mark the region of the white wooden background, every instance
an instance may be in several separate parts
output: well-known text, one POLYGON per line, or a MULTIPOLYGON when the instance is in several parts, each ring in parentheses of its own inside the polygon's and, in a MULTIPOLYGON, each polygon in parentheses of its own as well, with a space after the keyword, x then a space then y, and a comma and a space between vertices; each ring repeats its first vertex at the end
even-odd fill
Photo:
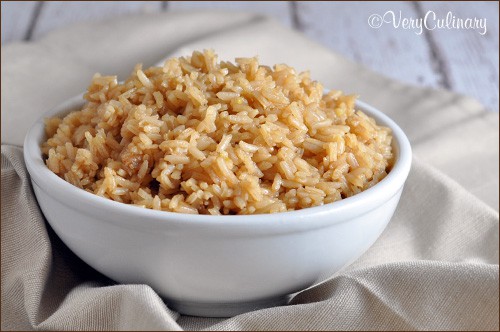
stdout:
POLYGON ((354 2, 345 3, 339 2, 293 1, 269 2, 260 1, 238 2, 212 1, 208 2, 153 1, 145 2, 138 1, 116 2, 111 1, 87 2, 80 1, 66 2, 49 1, 45 2, 20 1, 13 2, 1 1, 1 45, 17 41, 37 40, 52 30, 77 22, 92 21, 139 12, 176 11, 205 8, 259 12, 274 17, 285 25, 298 30, 320 43, 345 56, 366 65, 374 70, 402 81, 419 85, 444 88, 475 97, 491 110, 499 111, 499 2, 493 2, 354 2), (371 29, 367 22, 371 14, 382 14, 389 10, 402 13, 404 17, 423 17, 427 11, 432 10, 441 18, 449 11, 459 18, 487 18, 487 33, 483 36, 473 30, 424 30, 424 34, 418 35, 413 31, 396 29, 386 24, 379 29, 371 29))

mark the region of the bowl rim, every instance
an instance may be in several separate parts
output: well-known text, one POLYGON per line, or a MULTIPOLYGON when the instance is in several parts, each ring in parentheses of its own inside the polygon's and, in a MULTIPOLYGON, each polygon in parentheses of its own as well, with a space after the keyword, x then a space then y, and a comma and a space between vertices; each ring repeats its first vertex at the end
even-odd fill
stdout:
POLYGON ((219 226, 239 228, 255 228, 256 226, 286 231, 315 228, 346 221, 360 215, 368 212, 378 207, 400 192, 408 176, 411 167, 412 157, 412 150, 408 139, 402 129, 389 117, 374 107, 357 99, 355 107, 372 117, 380 124, 389 127, 392 131, 395 154, 395 161, 391 170, 385 178, 367 190, 347 198, 331 203, 299 210, 267 214, 237 215, 199 215, 153 210, 115 201, 101 197, 74 186, 58 176, 48 168, 43 160, 40 145, 45 136, 44 118, 58 114, 63 114, 84 104, 83 93, 67 100, 43 114, 30 128, 24 140, 23 151, 26 166, 32 180, 43 192, 59 202, 69 207, 105 220, 122 225, 144 228, 146 224, 151 225, 177 224, 186 226, 207 228, 219 226), (325 215, 336 216, 333 218, 324 218, 325 215), (115 217, 121 215, 125 221, 115 217), (301 222, 306 218, 308 222, 301 222))

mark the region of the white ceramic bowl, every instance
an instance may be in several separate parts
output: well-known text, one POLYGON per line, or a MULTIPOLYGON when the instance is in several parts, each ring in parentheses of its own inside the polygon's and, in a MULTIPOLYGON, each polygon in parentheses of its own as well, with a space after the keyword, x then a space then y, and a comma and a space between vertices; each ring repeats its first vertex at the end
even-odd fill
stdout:
POLYGON ((387 177, 373 187, 352 197, 333 203, 297 211, 273 214, 240 216, 215 216, 182 214, 145 209, 105 199, 80 189, 64 181, 48 169, 43 161, 40 146, 45 139, 43 118, 63 114, 82 105, 83 101, 80 96, 72 99, 47 113, 31 127, 24 141, 24 156, 38 202, 47 220, 58 235, 71 250, 92 267, 120 283, 148 284, 163 297, 170 307, 184 314, 202 316, 225 317, 256 309, 286 303, 287 295, 304 289, 325 279, 356 259, 372 245, 386 227, 396 208, 411 166, 411 147, 403 131, 383 113, 364 103, 358 102, 357 107, 371 116, 379 123, 392 128, 394 140, 395 164, 387 177))

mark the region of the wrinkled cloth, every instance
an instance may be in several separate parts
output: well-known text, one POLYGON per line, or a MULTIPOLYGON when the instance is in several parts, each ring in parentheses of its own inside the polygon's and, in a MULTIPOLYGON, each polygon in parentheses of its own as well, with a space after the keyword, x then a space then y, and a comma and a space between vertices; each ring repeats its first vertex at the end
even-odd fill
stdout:
POLYGON ((489 112, 475 100, 446 91, 414 87, 396 82, 348 60, 265 17, 251 14, 217 12, 170 13, 159 15, 131 16, 99 23, 82 24, 53 32, 37 42, 10 44, 2 48, 2 76, 1 267, 1 330, 8 330, 287 330, 411 330, 416 329, 499 330, 499 257, 498 172, 499 128, 498 113, 489 112), (167 57, 188 54, 192 49, 212 48, 226 61, 237 57, 258 55, 263 64, 287 63, 301 70, 310 69, 312 77, 333 88, 360 95, 360 99, 380 109, 396 121, 408 135, 414 152, 413 165, 396 213, 379 239, 362 257, 326 281, 295 295, 289 305, 255 311, 226 319, 182 316, 170 309, 150 286, 117 284, 91 268, 71 252, 50 228, 38 207, 23 160, 22 143, 28 127, 48 109, 84 90, 95 72, 119 75, 119 79, 127 78, 136 63, 142 62, 146 68, 167 57))

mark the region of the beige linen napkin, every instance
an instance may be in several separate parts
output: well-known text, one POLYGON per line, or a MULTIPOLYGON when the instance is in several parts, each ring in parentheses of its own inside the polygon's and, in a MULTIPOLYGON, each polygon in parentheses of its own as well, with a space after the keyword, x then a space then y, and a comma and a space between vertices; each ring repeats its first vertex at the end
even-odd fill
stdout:
POLYGON ((498 113, 488 112, 474 100, 448 92, 412 87, 395 82, 347 60, 266 18, 255 15, 227 13, 217 11, 136 16, 95 24, 85 24, 57 31, 34 43, 15 43, 2 48, 2 152, 1 291, 1 329, 68 329, 75 330, 124 329, 155 330, 163 329, 260 330, 367 329, 371 330, 436 329, 499 330, 498 211, 498 113), (378 107, 398 122, 411 139, 415 157, 411 172, 398 208, 391 222, 380 238, 361 258, 329 280, 298 294, 288 306, 261 310, 226 319, 216 319, 181 316, 171 310, 148 285, 117 285, 82 262, 60 241, 44 220, 31 189, 20 147, 29 124, 51 107, 85 89, 93 73, 128 75, 137 61, 149 66, 172 54, 178 55, 200 48, 214 48, 223 59, 231 60, 236 56, 259 56, 263 64, 288 63, 300 69, 310 69, 313 77, 323 82, 325 86, 359 94, 361 99, 378 107))

